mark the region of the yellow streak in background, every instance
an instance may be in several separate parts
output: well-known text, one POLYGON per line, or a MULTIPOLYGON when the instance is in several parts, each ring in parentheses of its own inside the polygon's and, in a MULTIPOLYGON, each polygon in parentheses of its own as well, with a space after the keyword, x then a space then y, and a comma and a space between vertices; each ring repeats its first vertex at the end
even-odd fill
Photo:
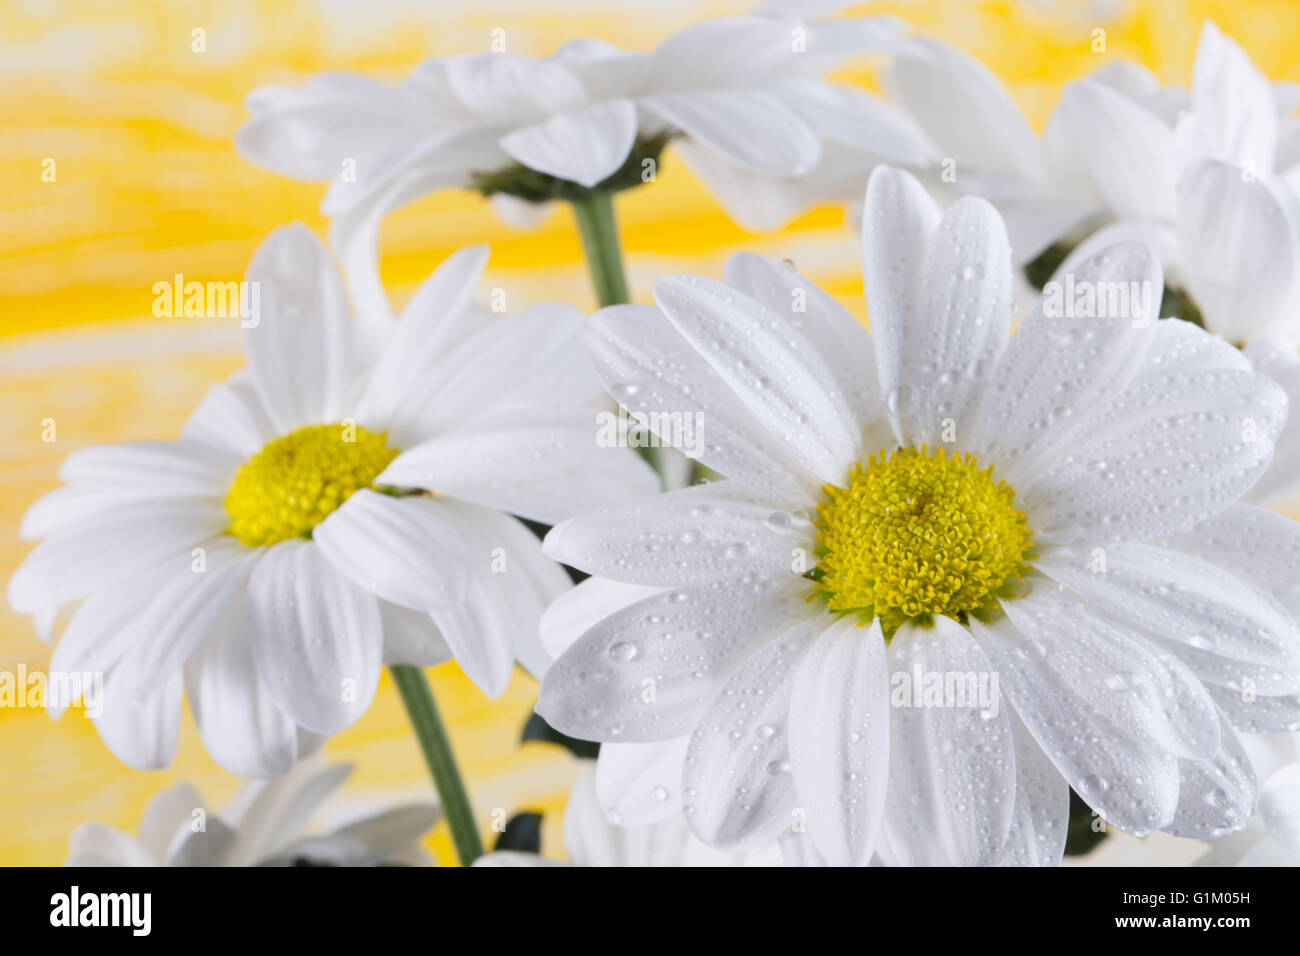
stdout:
MULTIPOLYGON (((0 572, 6 580, 30 546, 16 540, 20 515, 37 496, 55 487, 58 464, 72 449, 109 441, 173 437, 205 388, 241 364, 237 331, 230 322, 151 318, 152 285, 177 273, 201 281, 237 281, 261 238, 276 225, 298 218, 324 234, 316 208, 324 187, 284 180, 244 163, 230 147, 245 92, 263 83, 299 81, 315 71, 349 69, 397 80, 424 57, 485 49, 494 28, 503 27, 512 51, 543 55, 574 36, 598 36, 628 48, 645 48, 686 23, 748 9, 737 3, 526 4, 484 1, 361 0, 354 4, 284 0, 203 2, 10 0, 0 17, 0 127, 6 131, 0 154, 0 476, 0 572), (42 420, 56 420, 58 442, 41 443, 42 420), (192 30, 206 30, 206 53, 191 52, 192 30), (45 159, 56 162, 56 182, 40 180, 45 159)), ((1300 10, 1290 1, 1097 0, 1083 3, 915 1, 871 7, 906 16, 919 31, 959 44, 995 68, 1039 126, 1067 80, 1121 56, 1148 64, 1165 82, 1187 82, 1202 17, 1213 16, 1271 78, 1300 80, 1300 10), (1107 54, 1090 53, 1091 30, 1107 29, 1107 54)), ((65 857, 67 836, 78 823, 95 819, 134 833, 148 797, 183 777, 219 808, 240 783, 211 763, 187 717, 175 766, 164 772, 136 773, 116 762, 78 710, 54 724, 39 710, 0 708, 0 763, 7 769, 0 799, 0 864, 56 864, 65 857)), ((648 302, 652 279, 671 270, 719 275, 726 256, 740 247, 792 260, 863 319, 857 245, 838 207, 813 210, 779 234, 755 237, 731 223, 670 152, 655 184, 619 198, 633 297, 648 302)), ((482 199, 464 192, 423 199, 392 217, 383 230, 383 273, 398 304, 439 261, 461 245, 488 241, 494 249, 485 288, 503 287, 511 310, 548 298, 594 306, 570 215, 560 210, 535 231, 519 232, 497 222, 482 199)), ((432 673, 484 827, 494 810, 544 809, 548 853, 561 855, 560 813, 577 768, 565 753, 547 745, 516 743, 536 696, 535 682, 520 673, 500 701, 485 701, 452 664, 432 673)), ((359 765, 334 813, 428 797, 429 785, 397 698, 386 678, 366 718, 327 744, 327 755, 359 765)), ((0 606, 0 670, 45 668, 50 651, 37 640, 30 621, 0 606)), ((455 859, 442 826, 428 843, 444 863, 455 859)), ((871 84, 868 71, 846 74, 871 84)))

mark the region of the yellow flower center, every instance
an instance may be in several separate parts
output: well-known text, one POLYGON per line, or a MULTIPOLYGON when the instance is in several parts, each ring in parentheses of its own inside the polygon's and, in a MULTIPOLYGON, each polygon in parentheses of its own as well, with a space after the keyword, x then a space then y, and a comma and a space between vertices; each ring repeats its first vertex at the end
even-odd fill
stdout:
POLYGON ((272 441, 240 467, 223 502, 232 523, 228 532, 249 547, 269 545, 295 537, 310 537, 313 528, 358 490, 369 486, 399 452, 387 446, 385 433, 376 433, 350 422, 307 426, 272 441))
POLYGON ((992 479, 992 467, 981 471, 971 455, 948 457, 943 448, 930 455, 924 446, 875 455, 851 468, 845 487, 826 485, 816 516, 818 564, 811 574, 816 591, 834 613, 858 612, 865 621, 878 616, 887 638, 905 621, 924 623, 937 614, 964 621, 967 614, 984 617, 996 608, 998 598, 1009 596, 1008 582, 1025 573, 1033 539, 1023 513, 1015 509, 1013 489, 992 479))

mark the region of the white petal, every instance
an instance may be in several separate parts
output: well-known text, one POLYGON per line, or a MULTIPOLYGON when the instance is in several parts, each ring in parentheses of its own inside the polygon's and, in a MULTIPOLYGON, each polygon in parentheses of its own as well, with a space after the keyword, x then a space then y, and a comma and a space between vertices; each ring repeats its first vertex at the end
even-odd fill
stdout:
POLYGON ((911 325, 899 331, 898 414, 905 445, 935 444, 951 424, 958 429, 969 416, 972 402, 979 396, 987 375, 1006 346, 1011 314, 1011 287, 1010 250, 1003 223, 994 208, 982 199, 972 197, 959 200, 946 211, 930 241, 924 269, 924 285, 913 293, 920 300, 911 325))
POLYGON ((798 176, 808 173, 820 158, 822 146, 820 138, 804 119, 785 106, 777 96, 762 90, 722 89, 700 89, 674 93, 659 93, 640 99, 639 105, 669 125, 684 132, 695 141, 743 168, 773 176, 798 176))
POLYGON ((1128 315, 1079 320, 1055 316, 1050 301, 1043 302, 1051 315, 1037 309, 1012 336, 996 368, 990 371, 987 390, 964 432, 963 444, 982 459, 1000 465, 1001 477, 1018 490, 1021 477, 1034 474, 1040 461, 1057 461, 1064 457, 1055 450, 1068 443, 1078 423, 1096 418, 1099 405, 1123 392, 1144 364, 1154 339, 1155 315, 1163 287, 1158 259, 1145 246, 1125 244, 1103 251, 1080 263, 1071 274, 1080 288, 1135 287, 1149 292, 1150 315, 1133 313, 1134 298, 1129 295, 1128 315))
POLYGON ((651 468, 629 448, 603 447, 598 441, 597 413, 588 409, 558 410, 544 407, 519 405, 482 416, 460 428, 410 448, 397 457, 376 479, 377 483, 422 488, 552 525, 592 506, 658 490, 658 482, 651 468))
POLYGON ((753 650, 788 626, 793 616, 807 614, 803 588, 792 585, 757 595, 749 588, 672 590, 647 598, 607 617, 587 631, 554 663, 543 682, 536 710, 554 727, 568 734, 586 739, 651 742, 683 734, 693 727, 715 693, 753 650))
POLYGON ((487 246, 472 246, 452 253, 421 285, 408 303, 369 376, 370 382, 362 406, 365 414, 387 424, 399 405, 403 395, 445 354, 465 340, 476 328, 476 313, 468 307, 488 258, 487 246))
POLYGON ((200 794, 188 782, 180 781, 171 787, 160 791, 150 798, 142 815, 139 830, 139 840, 156 860, 163 860, 168 848, 181 827, 188 827, 194 820, 194 810, 205 810, 206 805, 200 794))
POLYGON ((392 319, 392 311, 379 272, 378 240, 380 225, 388 213, 421 196, 441 188, 465 186, 473 168, 490 168, 506 159, 496 145, 497 129, 472 127, 449 136, 440 134, 417 147, 381 180, 379 189, 359 199, 349 198, 339 210, 323 210, 332 217, 329 234, 331 244, 340 258, 357 314, 378 322, 392 319), (423 163, 432 149, 439 160, 431 165, 423 163))
POLYGON ((207 546, 202 572, 192 563, 179 563, 156 582, 155 596, 141 616, 133 646, 125 656, 116 679, 120 692, 142 697, 174 675, 208 636, 243 589, 262 552, 249 550, 227 535, 207 546))
MULTIPOLYGON (((1223 711, 1230 725, 1243 733, 1258 734, 1271 734, 1286 731, 1300 731, 1300 692, 1289 694, 1270 694, 1263 690, 1243 686, 1235 689, 1210 685, 1208 689, 1216 703, 1223 711)), ((1250 675, 1242 673, 1243 678, 1250 675)))
POLYGON ((1214 156, 1240 166, 1247 166, 1263 177, 1272 171, 1278 137, 1279 113, 1271 85, 1236 41, 1224 35, 1212 21, 1205 20, 1200 38, 1194 68, 1191 92, 1193 113, 1197 125, 1207 137, 1214 156))
POLYGON ((1057 866, 1062 862, 1068 827, 1070 798, 1068 785, 1016 714, 1008 711, 1015 743, 1016 783, 1015 807, 1008 836, 1000 863, 1011 866, 1057 866))
POLYGON ((435 666, 452 658, 452 653, 434 624, 431 615, 426 612, 415 611, 381 600, 379 605, 384 637, 384 665, 396 664, 423 667, 435 666))
POLYGON ((596 576, 592 576, 561 594, 546 608, 539 622, 539 636, 550 658, 558 658, 585 632, 603 618, 664 589, 630 584, 596 576))
POLYGON ((641 498, 585 512, 555 526, 547 535, 543 549, 550 557, 593 574, 634 584, 669 587, 686 580, 697 586, 754 575, 759 578, 791 578, 802 573, 796 558, 812 554, 815 532, 806 516, 792 514, 779 503, 753 496, 737 483, 726 481, 641 498))
POLYGON ((839 619, 817 638, 799 664, 790 693, 789 720, 789 760, 798 802, 807 814, 806 825, 820 854, 833 866, 863 866, 870 860, 883 811, 889 777, 890 731, 889 686, 884 639, 877 621, 863 628, 850 618, 839 619))
POLYGON ((925 323, 919 293, 924 277, 930 241, 941 219, 941 209, 912 175, 889 167, 877 167, 868 181, 863 222, 863 277, 881 390, 897 435, 903 440, 901 412, 908 394, 907 388, 919 383, 903 380, 904 370, 910 370, 908 330, 925 323))
MULTIPOLYGON (((1003 690, 1044 752, 1080 796, 1109 822, 1127 832, 1144 833, 1167 824, 1175 813, 1178 789, 1177 758, 1159 749, 1139 723, 1133 722, 1133 706, 1118 710, 1124 694, 1105 688, 1104 678, 1125 672, 1124 661, 1112 662, 1114 652, 1098 657, 1103 646, 1089 635, 1095 621, 1072 612, 1055 618, 1054 632, 1035 625, 1028 634, 1019 630, 1010 616, 992 628, 972 620, 971 631, 997 670, 1003 690), (1095 709, 1103 700, 1109 704, 1103 713, 1095 709)), ((1025 603, 1023 597, 1005 606, 1025 603)))
POLYGON ((156 867, 162 862, 162 858, 151 853, 149 848, 133 837, 105 825, 91 822, 78 825, 69 836, 69 851, 64 866, 89 867, 156 867))
POLYGON ((591 188, 615 173, 627 158, 637 134, 636 110, 631 100, 615 99, 554 116, 539 124, 514 130, 502 138, 501 147, 514 158, 529 168, 591 188))
POLYGON ((1271 775, 1260 792, 1259 813, 1271 835, 1293 853, 1300 854, 1300 764, 1292 764, 1271 775))
POLYGON ((360 588, 390 602, 423 612, 454 605, 463 600, 468 588, 468 575, 463 565, 465 545, 459 534, 445 522, 440 509, 429 500, 419 496, 396 497, 361 488, 313 530, 312 539, 336 570, 360 588))
POLYGON ((1171 537, 1165 544, 1197 556, 1232 573, 1237 577, 1263 589, 1287 609, 1293 619, 1300 619, 1300 524, 1282 515, 1246 504, 1234 504, 1223 511, 1206 519, 1194 529, 1171 537))
POLYGON ((8 598, 12 607, 21 613, 32 613, 82 598, 121 581, 145 566, 182 553, 188 563, 190 550, 226 528, 230 519, 220 501, 197 499, 163 499, 126 502, 44 540, 32 550, 8 582, 8 598))
POLYGON ((650 72, 657 88, 678 89, 740 85, 777 72, 801 56, 793 48, 790 26, 778 20, 754 16, 735 16, 703 21, 671 34, 653 51, 650 72))
POLYGON ((1245 350, 1245 355, 1256 370, 1267 376, 1283 388, 1287 395, 1289 412, 1286 424, 1276 440, 1274 455, 1267 471, 1246 495, 1245 500, 1255 504, 1282 508, 1300 489, 1300 351, 1295 344, 1278 335, 1266 335, 1251 343, 1245 350))
POLYGON ((1295 230, 1283 204, 1266 183, 1243 174, 1240 168, 1208 159, 1187 169, 1178 180, 1178 226, 1180 261, 1188 290, 1203 314, 1206 328, 1235 342, 1247 341, 1269 326, 1294 317, 1289 311, 1300 270, 1300 257, 1295 230))
POLYGON ((1225 720, 1222 727, 1222 748, 1214 757, 1199 761, 1180 760, 1180 790, 1176 816, 1165 829, 1176 836, 1206 839, 1222 837, 1244 826, 1254 810, 1256 793, 1256 777, 1249 758, 1237 735, 1225 720))
MULTIPOLYGON (((533 388, 577 354, 584 316, 576 308, 559 302, 534 306, 504 318, 493 318, 447 353, 408 389, 394 419, 394 434, 402 447, 466 425, 479 416, 491 415, 528 401, 533 388), (493 369, 492 375, 483 375, 483 369, 493 369)), ((549 396, 551 406, 563 404, 553 392, 549 396)), ((577 403, 583 398, 566 393, 562 397, 577 403)))
POLYGON ((1090 419, 1071 430, 1071 444, 1058 463, 1048 465, 1040 458, 1040 471, 1013 484, 1039 540, 1069 541, 1079 536, 1093 542, 1147 539, 1187 529, 1236 501, 1265 472, 1272 455, 1273 443, 1286 417, 1287 397, 1277 385, 1254 373, 1233 370, 1183 371, 1171 368, 1164 377, 1146 377, 1107 403, 1092 409, 1090 419))
POLYGON ((150 697, 138 702, 128 695, 118 691, 115 685, 117 673, 110 671, 103 683, 102 713, 92 716, 96 729, 107 746, 118 759, 134 770, 151 770, 164 768, 171 764, 176 752, 181 714, 182 692, 181 675, 177 673, 150 697))
POLYGON ((235 134, 235 148, 244 158, 274 172, 297 179, 324 180, 336 175, 344 158, 357 155, 417 120, 420 103, 411 101, 409 91, 357 75, 326 72, 312 77, 300 87, 274 85, 259 87, 246 96, 245 104, 252 116, 235 134))
MULTIPOLYGON (((113 587, 95 594, 81 603, 68 621, 50 658, 49 675, 82 675, 83 687, 86 674, 106 673, 125 655, 139 635, 141 609, 147 607, 155 595, 158 581, 171 569, 164 563, 141 572, 113 587)), ((47 711, 52 719, 58 719, 71 701, 52 693, 47 698, 47 711)), ((87 707, 93 707, 93 701, 85 701, 87 707)), ((185 569, 189 567, 187 555, 185 569)))
POLYGON ((512 120, 570 109, 583 103, 587 96, 579 81, 564 67, 556 63, 503 52, 486 52, 456 56, 447 61, 447 74, 453 91, 466 108, 481 117, 499 120, 512 120))
POLYGON ((1300 672, 1300 631, 1285 609, 1249 582, 1206 560, 1171 549, 1141 544, 1125 544, 1106 547, 1103 565, 1098 565, 1092 551, 1049 550, 1033 561, 1037 570, 1054 578, 1115 617, 1173 643, 1169 645, 1206 679, 1214 678, 1200 671, 1183 650, 1188 648, 1222 657, 1227 671, 1233 663, 1247 662, 1268 668, 1300 672))
POLYGON ((353 770, 350 764, 322 766, 318 759, 300 760, 286 775, 248 783, 222 811, 222 816, 237 828, 238 842, 231 855, 231 865, 248 866, 263 862, 296 840, 313 814, 342 784, 353 770))
POLYGON ((786 316, 830 367, 834 382, 824 383, 828 389, 833 387, 844 395, 851 412, 857 421, 864 424, 883 416, 885 411, 875 376, 875 358, 871 337, 863 326, 830 296, 784 262, 749 253, 739 253, 728 258, 724 273, 724 282, 760 302, 773 312, 786 316))
POLYGON ((197 830, 187 827, 180 831, 168 850, 165 864, 170 867, 220 867, 230 865, 229 861, 237 840, 235 832, 219 818, 205 821, 205 829, 197 830))
POLYGON ((60 479, 70 485, 84 484, 106 489, 143 490, 157 496, 206 496, 223 497, 241 462, 238 457, 223 449, 199 442, 182 440, 174 442, 142 442, 114 445, 95 446, 74 451, 64 461, 59 471, 60 479))
POLYGON ((504 690, 516 659, 535 676, 540 678, 551 662, 538 639, 539 620, 546 603, 570 586, 566 572, 542 556, 539 540, 514 518, 449 498, 441 503, 441 514, 465 542, 464 559, 471 580, 465 600, 456 606, 434 610, 433 620, 466 673, 493 697, 504 690))
POLYGON ((602 745, 597 762, 595 778, 597 796, 601 807, 610 818, 617 819, 620 825, 631 827, 652 825, 682 811, 682 775, 690 739, 688 734, 667 740, 645 743, 607 743, 602 745))
POLYGON ((246 279, 259 295, 258 323, 244 328, 245 348, 258 392, 271 419, 282 434, 300 426, 335 421, 340 415, 345 394, 349 342, 347 302, 339 276, 322 243, 303 225, 278 228, 261 244, 248 268, 246 279))
POLYGON ((807 648, 826 629, 825 616, 818 614, 773 639, 738 666, 707 709, 691 737, 683 779, 684 811, 695 834, 708 845, 748 845, 775 837, 794 823, 799 812, 793 777, 788 770, 790 697, 795 672, 807 648))
POLYGON ((241 594, 227 609, 219 626, 185 664, 185 682, 189 705, 205 749, 224 770, 248 778, 274 777, 289 771, 299 757, 297 727, 292 719, 281 709, 263 685, 254 660, 253 637, 246 628, 247 614, 246 599, 241 594))
POLYGON ((859 431, 843 395, 832 394, 827 385, 835 381, 830 366, 795 325, 753 299, 722 284, 696 276, 669 276, 655 282, 655 298, 674 326, 745 403, 796 458, 823 481, 841 481, 849 465, 856 459, 859 431))
POLYGON ((1031 177, 1039 173, 1042 151, 1032 128, 997 76, 980 61, 958 49, 929 37, 910 37, 902 53, 893 60, 886 73, 885 84, 892 96, 940 147, 944 154, 973 169, 1004 170, 1031 177))
POLYGON ((362 846, 364 853, 360 864, 381 865, 397 863, 409 858, 421 836, 434 826, 440 815, 437 807, 426 804, 412 804, 391 808, 340 827, 325 838, 362 846))
MULTIPOLYGON (((1219 749, 1219 715, 1202 683, 1176 655, 1147 639, 1131 613, 1109 618, 1099 608, 1040 578, 1029 595, 1002 603, 1003 610, 1019 632, 1044 648, 1043 660, 1024 661, 1025 653, 1015 658, 1023 673, 1040 674, 1044 680, 1069 680, 1075 692, 1117 732, 1183 757, 1202 758, 1213 756, 1219 749)), ((1022 708, 1018 708, 1032 729, 1037 729, 1022 708)))
POLYGON ((267 416, 250 375, 245 368, 225 382, 211 385, 200 402, 191 414, 181 432, 182 438, 194 442, 201 442, 219 448, 226 448, 244 460, 255 454, 277 434, 275 428, 267 416))
POLYGON ((315 543, 289 539, 270 548, 255 567, 248 587, 248 623, 258 674, 275 701, 296 723, 321 734, 332 734, 348 726, 364 713, 377 688, 382 654, 382 632, 376 600, 335 571, 315 543))
POLYGON ((691 413, 701 437, 698 460, 712 469, 762 493, 814 503, 820 484, 771 434, 769 425, 736 396, 726 381, 674 327, 658 309, 644 306, 618 306, 601 310, 589 323, 585 340, 597 373, 613 397, 633 414, 645 416, 691 413))
POLYGON ((1091 80, 1067 83, 1060 108, 1063 121, 1069 123, 1100 190, 1117 217, 1123 219, 1169 220, 1175 212, 1174 185, 1177 175, 1174 131, 1154 114, 1114 89, 1091 80))
POLYGON ((888 679, 893 695, 899 695, 904 679, 910 683, 910 696, 891 697, 888 776, 891 790, 882 839, 887 840, 894 865, 988 865, 997 860, 1007 840, 1013 818, 1016 788, 1015 744, 1010 721, 993 674, 993 667, 965 628, 947 617, 937 617, 928 630, 908 625, 896 631, 889 648, 888 679), (930 698, 926 684, 935 674, 943 681, 943 696, 936 702, 930 698))

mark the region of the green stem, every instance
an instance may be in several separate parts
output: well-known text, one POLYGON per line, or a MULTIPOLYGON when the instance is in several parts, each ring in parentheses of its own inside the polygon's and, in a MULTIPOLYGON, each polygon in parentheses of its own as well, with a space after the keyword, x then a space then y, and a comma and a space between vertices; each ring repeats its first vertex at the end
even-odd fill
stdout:
POLYGON ((627 303, 629 299, 611 191, 593 191, 572 203, 597 298, 601 307, 627 303))
POLYGON ((420 668, 404 665, 393 665, 390 671, 401 696, 437 790, 461 864, 467 866, 484 853, 471 805, 455 759, 445 727, 440 716, 427 678, 420 668))

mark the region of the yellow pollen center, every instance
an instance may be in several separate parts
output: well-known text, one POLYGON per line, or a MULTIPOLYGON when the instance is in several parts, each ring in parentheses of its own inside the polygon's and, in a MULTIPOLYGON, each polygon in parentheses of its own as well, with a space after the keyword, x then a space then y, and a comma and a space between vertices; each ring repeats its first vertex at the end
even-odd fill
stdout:
POLYGON ((223 503, 232 522, 228 532, 249 547, 269 545, 295 537, 310 537, 313 528, 358 490, 369 486, 399 452, 387 446, 385 433, 377 433, 350 423, 305 426, 270 442, 239 468, 223 503))
POLYGON ((1014 507, 1014 491, 1004 482, 994 482, 991 467, 982 471, 970 455, 948 457, 943 448, 930 455, 924 446, 880 453, 854 465, 844 487, 826 485, 816 515, 818 565, 808 576, 833 613, 858 612, 865 621, 878 616, 888 638, 906 621, 925 623, 938 614, 964 621, 967 615, 984 617, 996 608, 998 598, 1009 596, 1008 582, 1026 572, 1033 540, 1024 515, 1014 507))

